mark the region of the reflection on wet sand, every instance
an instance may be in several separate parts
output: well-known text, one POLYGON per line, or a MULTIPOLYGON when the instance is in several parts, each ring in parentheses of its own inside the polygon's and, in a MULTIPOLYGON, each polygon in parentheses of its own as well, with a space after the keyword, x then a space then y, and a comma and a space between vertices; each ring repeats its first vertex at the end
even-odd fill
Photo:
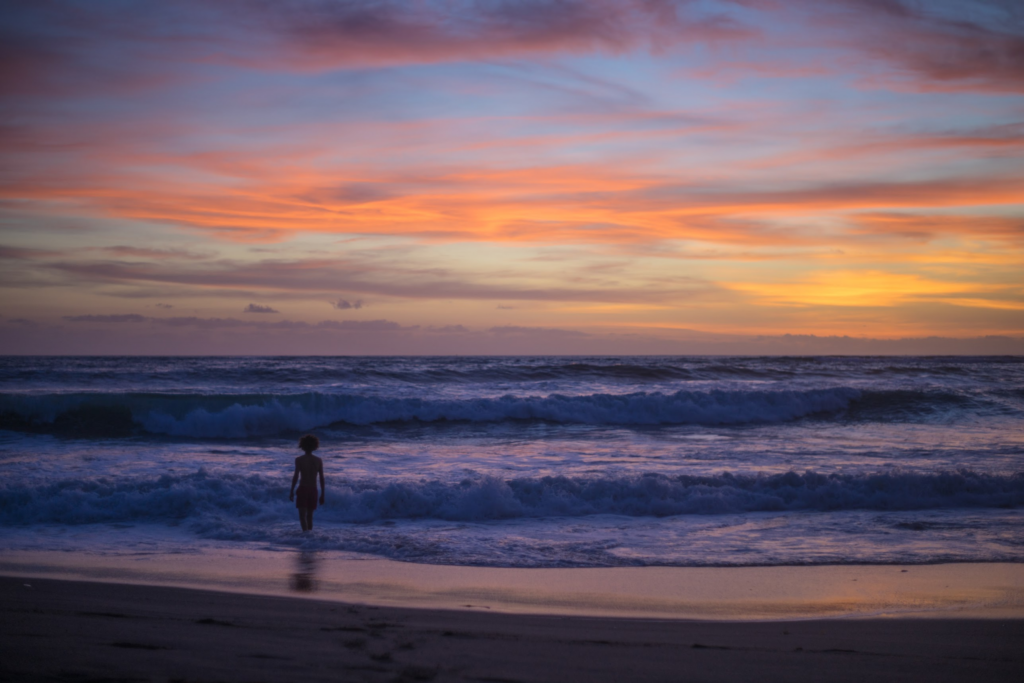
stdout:
POLYGON ((291 590, 298 592, 316 592, 318 589, 318 580, 316 576, 316 572, 318 560, 317 553, 310 551, 301 551, 295 558, 295 565, 296 571, 291 574, 289 584, 291 590))

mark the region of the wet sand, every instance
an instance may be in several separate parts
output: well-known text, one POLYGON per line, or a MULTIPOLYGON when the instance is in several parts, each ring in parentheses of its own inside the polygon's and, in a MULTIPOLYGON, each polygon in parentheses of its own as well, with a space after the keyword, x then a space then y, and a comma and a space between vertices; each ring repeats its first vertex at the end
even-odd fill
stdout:
POLYGON ((304 597, 355 604, 432 609, 467 609, 534 614, 735 621, 849 617, 1024 618, 1024 563, 968 563, 929 565, 884 565, 721 567, 512 568, 426 565, 335 553, 270 551, 253 548, 196 547, 189 553, 173 554, 131 551, 120 554, 7 550, 0 553, 0 575, 181 587, 253 594, 304 597))
POLYGON ((876 680, 927 681, 1015 681, 1024 679, 1024 620, 997 618, 859 618, 750 621, 706 621, 526 614, 363 605, 306 598, 209 591, 172 587, 74 581, 10 576, 0 578, 0 680, 15 681, 628 681, 853 681, 876 680))

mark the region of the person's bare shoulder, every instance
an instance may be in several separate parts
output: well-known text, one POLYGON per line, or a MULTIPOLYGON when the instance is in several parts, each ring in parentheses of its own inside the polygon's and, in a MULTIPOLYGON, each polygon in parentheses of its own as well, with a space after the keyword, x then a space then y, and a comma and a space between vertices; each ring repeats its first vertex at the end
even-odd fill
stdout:
POLYGON ((323 464, 323 460, 319 457, 317 456, 313 456, 317 466, 322 469, 323 464))

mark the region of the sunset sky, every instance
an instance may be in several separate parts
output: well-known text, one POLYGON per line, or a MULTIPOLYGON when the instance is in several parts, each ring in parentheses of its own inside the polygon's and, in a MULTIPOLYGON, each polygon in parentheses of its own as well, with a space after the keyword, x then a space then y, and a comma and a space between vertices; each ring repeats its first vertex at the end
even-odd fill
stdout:
POLYGON ((0 353, 648 353, 748 351, 738 340, 784 335, 869 338, 1024 336, 1024 5, 1017 0, 573 0, 41 1, 0 3, 0 353))

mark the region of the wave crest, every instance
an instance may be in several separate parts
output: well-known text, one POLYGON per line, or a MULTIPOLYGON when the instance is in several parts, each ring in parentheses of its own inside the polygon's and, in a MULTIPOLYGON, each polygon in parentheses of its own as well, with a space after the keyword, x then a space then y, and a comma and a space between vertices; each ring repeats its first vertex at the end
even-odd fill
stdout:
MULTIPOLYGON (((331 481, 327 490, 327 503, 318 516, 335 523, 361 523, 393 519, 434 519, 458 521, 480 521, 529 517, 575 517, 604 514, 660 517, 693 514, 708 515, 782 511, 913 510, 948 508, 1000 508, 1024 506, 1024 473, 997 475, 961 470, 929 474, 893 471, 868 474, 821 474, 817 472, 745 475, 726 473, 704 476, 650 474, 619 477, 554 477, 502 479, 485 475, 458 481, 331 481)), ((202 531, 247 521, 255 528, 268 523, 291 522, 294 515, 284 480, 259 476, 215 475, 202 470, 188 475, 139 478, 80 480, 71 479, 49 484, 23 485, 7 483, 0 487, 0 524, 11 525, 38 523, 81 524, 142 521, 176 523, 187 520, 202 531)))
POLYGON ((162 395, 142 394, 11 396, 0 397, 0 428, 59 432, 62 425, 87 425, 89 430, 82 435, 103 435, 103 414, 117 420, 114 436, 123 434, 126 409, 140 428, 154 434, 190 437, 233 438, 282 434, 332 425, 367 425, 392 423, 495 422, 514 420, 537 420, 565 424, 620 425, 730 425, 787 421, 815 414, 832 413, 845 409, 862 395, 857 389, 839 387, 830 389, 761 391, 713 391, 641 392, 620 395, 612 394, 527 396, 457 399, 389 398, 362 395, 311 393, 291 395, 162 395), (94 419, 82 420, 83 411, 94 419))

